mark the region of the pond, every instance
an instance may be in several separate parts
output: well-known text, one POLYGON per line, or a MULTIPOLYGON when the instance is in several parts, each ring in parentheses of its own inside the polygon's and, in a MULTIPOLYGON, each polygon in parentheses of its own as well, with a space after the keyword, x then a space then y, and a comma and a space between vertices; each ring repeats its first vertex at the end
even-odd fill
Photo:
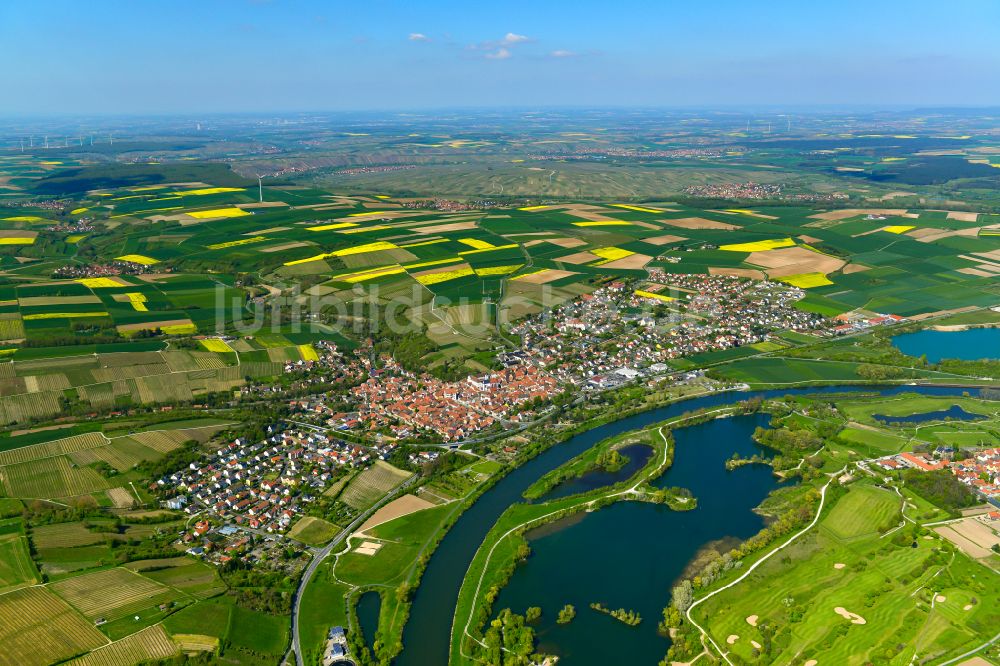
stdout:
POLYGON ((643 444, 632 444, 618 449, 619 453, 629 460, 618 470, 611 472, 601 469, 594 470, 577 477, 565 481, 542 496, 538 501, 547 501, 576 494, 588 492, 595 489, 605 487, 630 478, 645 466, 654 451, 650 446, 643 444))
POLYGON ((938 331, 929 329, 897 336, 892 338, 893 345, 905 354, 915 357, 926 355, 928 362, 936 363, 944 359, 978 360, 983 359, 1000 359, 1000 328, 974 328, 961 331, 938 331))
POLYGON ((362 635, 367 646, 372 648, 376 635, 381 604, 381 598, 378 592, 370 591, 361 595, 356 606, 356 610, 362 635))

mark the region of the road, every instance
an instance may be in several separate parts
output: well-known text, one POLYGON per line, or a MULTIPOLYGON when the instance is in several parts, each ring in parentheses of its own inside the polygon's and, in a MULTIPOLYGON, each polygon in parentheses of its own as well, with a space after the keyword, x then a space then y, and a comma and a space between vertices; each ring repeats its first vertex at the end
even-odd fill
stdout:
POLYGON ((308 584, 320 565, 343 540, 351 534, 375 512, 391 499, 398 495, 400 490, 405 490, 419 479, 419 475, 413 475, 401 485, 386 495, 375 504, 360 515, 325 546, 316 553, 311 561, 304 571, 299 585, 295 594, 292 618, 292 642, 289 652, 285 656, 282 663, 287 664, 289 659, 289 654, 294 653, 296 666, 304 666, 299 633, 301 604, 301 599, 308 584))

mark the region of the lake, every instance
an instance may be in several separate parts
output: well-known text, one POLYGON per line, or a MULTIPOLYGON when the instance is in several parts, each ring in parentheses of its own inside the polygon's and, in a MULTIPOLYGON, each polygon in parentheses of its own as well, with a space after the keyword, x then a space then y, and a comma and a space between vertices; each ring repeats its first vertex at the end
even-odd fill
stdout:
POLYGON ((696 510, 676 512, 663 505, 623 501, 596 512, 557 523, 527 534, 533 554, 515 573, 494 604, 495 612, 507 607, 522 614, 528 606, 541 606, 543 614, 536 627, 539 652, 559 655, 560 663, 569 666, 601 666, 618 662, 626 648, 630 664, 655 664, 664 657, 670 641, 657 633, 657 626, 672 586, 698 551, 706 544, 723 540, 734 543, 752 536, 764 526, 763 518, 752 511, 778 484, 769 466, 749 465, 726 471, 725 460, 736 451, 743 457, 769 453, 750 438, 756 427, 768 425, 768 414, 759 414, 715 420, 675 431, 676 451, 672 467, 653 484, 659 487, 682 486, 691 490, 699 501, 696 510), (635 628, 588 608, 591 602, 599 602, 611 609, 623 608, 639 612, 644 620, 635 628), (570 624, 556 624, 557 611, 566 603, 574 604, 578 615, 570 624))
MULTIPOLYGON (((691 410, 728 404, 758 396, 767 398, 789 394, 842 393, 880 390, 874 387, 833 386, 820 388, 788 389, 749 393, 720 393, 679 402, 632 416, 586 431, 546 450, 503 477, 459 517, 432 555, 413 600, 410 617, 404 629, 402 654, 393 662, 399 666, 443 665, 448 663, 450 635, 457 597, 466 571, 487 533, 506 508, 516 502, 524 501, 522 493, 539 478, 604 439, 627 431, 648 426, 691 410)), ((667 641, 654 635, 661 609, 669 600, 669 582, 659 588, 639 590, 650 598, 642 607, 652 609, 649 615, 641 610, 645 619, 638 631, 646 632, 651 626, 653 633, 644 639, 647 653, 658 655, 650 664, 655 664, 665 654, 667 641)), ((602 514, 619 515, 626 511, 637 511, 654 521, 667 520, 668 509, 663 506, 620 503, 586 516, 580 525, 605 524, 602 514)), ((726 502, 732 494, 725 485, 719 486, 723 492, 698 493, 695 487, 697 475, 689 481, 677 466, 662 477, 660 482, 689 488, 699 496, 700 507, 710 511, 712 501, 726 502)), ((651 530, 637 529, 626 532, 610 524, 608 539, 614 539, 620 553, 638 549, 651 530)), ((585 559, 573 559, 563 564, 566 570, 574 574, 576 580, 604 576, 608 563, 596 566, 585 559)), ((883 395, 913 392, 930 395, 960 395, 964 389, 941 387, 906 386, 881 389, 883 395)), ((756 476, 736 475, 742 471, 762 474, 772 484, 770 468, 755 466, 737 468, 729 479, 754 486, 758 482, 756 476)), ((680 443, 691 444, 692 440, 681 429, 674 432, 678 445, 675 465, 687 464, 693 459, 683 455, 680 443)), ((704 544, 712 540, 711 533, 729 531, 728 523, 721 528, 711 525, 695 526, 704 532, 704 544)), ((734 451, 731 447, 704 441, 693 444, 725 450, 722 461, 734 451)), ((597 615, 583 604, 574 623, 585 620, 586 614, 597 615)), ((532 605, 541 601, 541 595, 559 596, 556 592, 539 590, 539 598, 528 600, 532 605)), ((541 639, 549 645, 555 645, 558 637, 546 635, 541 639)), ((536 554, 532 559, 542 559, 543 544, 536 543, 536 554)), ((617 598, 610 595, 603 601, 610 606, 617 598)), ((750 522, 738 521, 741 527, 750 527, 750 522)), ((745 440, 740 440, 735 446, 747 446, 745 440)), ((664 566, 676 568, 672 562, 664 566)))
POLYGON ((929 362, 936 363, 944 359, 978 360, 983 359, 1000 359, 1000 328, 974 328, 961 331, 946 331, 924 330, 892 337, 892 344, 907 355, 919 357, 925 354, 929 362))

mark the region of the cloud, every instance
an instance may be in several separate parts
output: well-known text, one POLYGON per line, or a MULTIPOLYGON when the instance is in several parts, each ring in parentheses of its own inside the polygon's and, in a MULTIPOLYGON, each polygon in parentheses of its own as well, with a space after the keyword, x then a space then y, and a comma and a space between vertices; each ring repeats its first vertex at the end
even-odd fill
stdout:
POLYGON ((410 33, 408 37, 409 41, 425 42, 432 41, 429 37, 422 33, 417 32, 413 33, 410 33))
POLYGON ((506 46, 510 46, 516 44, 531 41, 528 37, 524 35, 520 35, 512 32, 508 32, 505 36, 500 42, 500 44, 506 46))
POLYGON ((575 52, 567 50, 555 50, 550 53, 550 56, 554 58, 567 58, 576 57, 578 54, 575 52))
POLYGON ((472 50, 485 51, 484 58, 499 60, 507 59, 512 57, 514 48, 522 44, 534 41, 527 36, 511 32, 508 32, 504 37, 498 40, 492 40, 470 45, 467 47, 472 50))

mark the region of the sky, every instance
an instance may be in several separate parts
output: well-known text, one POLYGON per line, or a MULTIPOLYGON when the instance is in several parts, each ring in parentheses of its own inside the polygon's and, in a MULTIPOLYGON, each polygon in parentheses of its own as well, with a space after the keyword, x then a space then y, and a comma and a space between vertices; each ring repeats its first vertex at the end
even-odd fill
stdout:
POLYGON ((120 0, 2 0, 0 14, 0 115, 65 114, 143 114, 422 109, 457 107, 525 108, 540 107, 627 107, 1000 106, 1000 3, 995 0, 840 0, 836 2, 716 0, 545 0, 494 2, 439 0, 120 0))

